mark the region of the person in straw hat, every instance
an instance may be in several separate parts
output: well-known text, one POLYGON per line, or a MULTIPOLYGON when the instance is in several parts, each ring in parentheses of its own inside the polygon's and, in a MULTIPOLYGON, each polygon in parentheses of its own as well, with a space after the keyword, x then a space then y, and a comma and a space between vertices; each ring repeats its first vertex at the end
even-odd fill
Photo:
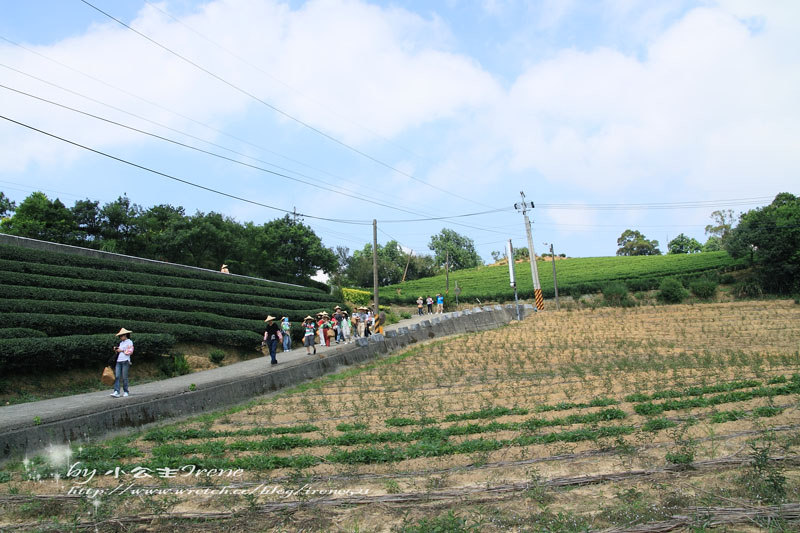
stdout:
POLYGON ((129 368, 131 364, 131 357, 134 351, 134 346, 130 338, 131 331, 122 327, 116 335, 121 341, 118 346, 114 348, 116 356, 114 391, 109 395, 115 398, 120 398, 120 381, 122 381, 123 397, 129 397, 129 381, 128 383, 129 368))
POLYGON ((275 317, 269 314, 265 320, 267 324, 265 329, 264 338, 262 342, 262 346, 266 346, 268 347, 272 365, 277 364, 276 353, 279 340, 282 336, 280 326, 273 321, 275 321, 275 317))
POLYGON ((227 264, 222 264, 220 271, 221 273, 228 274, 230 273, 227 264))
MULTIPOLYGON (((312 355, 312 348, 315 355, 316 353, 316 349, 314 341, 316 324, 315 325, 314 318, 310 316, 306 316, 303 323, 304 333, 304 345, 307 351, 307 355, 312 355)), ((321 353, 320 358, 324 357, 321 353)))

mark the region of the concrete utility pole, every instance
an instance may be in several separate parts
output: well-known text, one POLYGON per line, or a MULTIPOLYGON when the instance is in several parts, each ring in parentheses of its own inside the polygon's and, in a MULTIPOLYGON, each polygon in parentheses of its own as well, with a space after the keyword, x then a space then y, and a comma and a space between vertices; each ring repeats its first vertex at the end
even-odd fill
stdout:
POLYGON ((553 268, 554 292, 555 296, 556 308, 558 310, 560 309, 559 302, 558 290, 557 285, 556 264, 554 249, 552 242, 550 245, 550 252, 552 260, 553 268))
POLYGON ((407 273, 408 268, 410 264, 410 260, 413 254, 413 250, 411 250, 411 252, 408 256, 407 263, 404 272, 401 282, 402 283, 404 283, 407 273))
POLYGON ((521 210, 524 216, 524 219, 529 247, 529 251, 534 292, 534 296, 536 305, 536 311, 543 310, 544 306, 543 301, 543 297, 539 280, 538 269, 536 262, 531 227, 527 212, 528 208, 534 209, 534 202, 525 202, 525 193, 520 191, 522 202, 514 205, 517 210, 521 210))
POLYGON ((377 314, 379 310, 379 301, 378 268, 377 245, 377 223, 376 219, 373 219, 373 270, 374 298, 375 313, 377 314))

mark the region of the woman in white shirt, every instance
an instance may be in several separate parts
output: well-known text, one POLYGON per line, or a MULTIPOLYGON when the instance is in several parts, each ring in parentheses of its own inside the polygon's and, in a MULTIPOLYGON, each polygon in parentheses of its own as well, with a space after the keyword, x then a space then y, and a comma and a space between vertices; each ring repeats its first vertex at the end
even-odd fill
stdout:
POLYGON ((131 357, 134 351, 133 342, 129 339, 132 332, 123 328, 115 335, 121 339, 119 346, 114 349, 117 355, 115 370, 115 376, 114 391, 110 396, 116 398, 120 397, 120 381, 122 381, 123 391, 123 397, 129 397, 128 380, 129 368, 131 364, 131 357))

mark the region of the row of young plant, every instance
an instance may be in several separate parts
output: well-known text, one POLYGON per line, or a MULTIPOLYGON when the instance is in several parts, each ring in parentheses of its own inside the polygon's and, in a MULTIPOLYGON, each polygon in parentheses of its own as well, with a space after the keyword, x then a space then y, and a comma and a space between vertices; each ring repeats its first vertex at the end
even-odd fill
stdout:
POLYGON ((645 402, 634 404, 634 411, 641 415, 657 415, 667 411, 714 406, 727 403, 741 402, 757 398, 781 396, 800 393, 800 379, 794 379, 788 383, 769 387, 763 386, 748 390, 741 390, 728 392, 713 396, 704 396, 685 398, 668 399, 660 403, 645 402))
POLYGON ((330 296, 322 292, 307 288, 274 286, 268 284, 260 285, 248 285, 231 282, 232 277, 220 274, 217 280, 204 280, 146 273, 97 269, 21 262, 0 259, 0 270, 83 280, 92 280, 119 283, 127 285, 144 285, 203 290, 234 294, 245 294, 278 298, 294 298, 315 301, 330 301, 330 296))
MULTIPOLYGON (((114 258, 102 258, 74 254, 32 249, 18 246, 0 245, 0 259, 22 262, 31 264, 35 263, 62 266, 87 268, 95 270, 104 270, 134 272, 196 280, 218 281, 222 274, 200 269, 177 268, 173 266, 125 260, 114 258)), ((277 282, 234 276, 227 276, 226 282, 246 286, 272 287, 276 289, 291 289, 295 292, 321 293, 326 294, 317 288, 298 286, 277 282)))
POLYGON ((332 296, 327 300, 306 300, 245 295, 188 289, 92 281, 0 271, 0 284, 4 285, 3 297, 18 299, 70 301, 92 303, 109 303, 114 298, 123 298, 134 305, 145 307, 163 308, 185 311, 198 311, 209 312, 242 318, 260 316, 264 309, 293 310, 303 310, 324 307, 331 308, 338 303, 332 296))

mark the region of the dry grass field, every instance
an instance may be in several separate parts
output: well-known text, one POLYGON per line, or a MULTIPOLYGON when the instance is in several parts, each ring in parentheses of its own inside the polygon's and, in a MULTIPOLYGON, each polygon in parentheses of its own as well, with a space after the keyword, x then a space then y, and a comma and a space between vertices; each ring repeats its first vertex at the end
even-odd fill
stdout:
POLYGON ((0 529, 139 531, 612 531, 797 531, 800 518, 800 306, 789 300, 710 304, 590 309, 541 313, 502 329, 436 341, 227 411, 73 450, 63 461, 80 466, 52 477, 53 467, 41 458, 0 472, 0 529))

